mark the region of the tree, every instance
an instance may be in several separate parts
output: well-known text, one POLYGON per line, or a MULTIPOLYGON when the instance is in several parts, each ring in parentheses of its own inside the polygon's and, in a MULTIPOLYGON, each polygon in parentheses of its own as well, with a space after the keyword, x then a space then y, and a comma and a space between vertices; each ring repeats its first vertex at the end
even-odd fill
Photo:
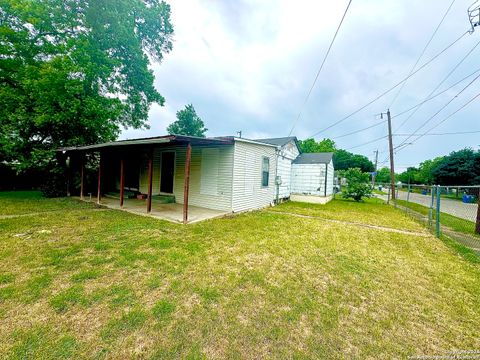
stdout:
POLYGON ((369 182, 369 174, 361 171, 359 168, 352 168, 341 172, 341 176, 345 178, 348 185, 342 189, 342 197, 347 199, 351 198, 358 202, 364 197, 368 198, 372 196, 372 189, 369 182))
POLYGON ((167 131, 169 134, 184 135, 190 136, 205 137, 206 130, 208 130, 201 119, 197 114, 192 104, 190 104, 185 106, 185 109, 181 110, 176 113, 177 120, 171 124, 167 127, 167 131))
POLYGON ((390 183, 390 169, 386 167, 383 167, 377 171, 377 176, 376 174, 375 181, 378 183, 390 183))
POLYGON ((475 151, 469 148, 466 148, 449 154, 435 164, 431 171, 435 182, 440 185, 477 185, 480 181, 480 151, 475 151))
POLYGON ((423 184, 427 184, 432 185, 435 181, 432 170, 437 167, 438 164, 442 161, 444 157, 437 157, 437 158, 430 160, 426 160, 419 165, 419 171, 417 175, 417 177, 418 183, 423 184))
POLYGON ((148 111, 152 103, 163 105, 164 99, 154 87, 154 74, 149 68, 150 59, 161 61, 163 55, 171 50, 173 29, 170 20, 170 7, 162 0, 127 0, 105 1, 71 0, 1 0, 0 8, 0 162, 5 162, 19 170, 54 165, 54 149, 61 147, 115 140, 122 127, 147 128, 148 111))
POLYGON ((351 153, 345 150, 340 149, 335 152, 333 159, 335 170, 346 170, 352 168, 358 168, 364 172, 373 172, 375 168, 373 163, 365 156, 351 153))
POLYGON ((334 152, 337 150, 336 145, 334 141, 326 138, 321 141, 317 142, 312 138, 309 138, 305 140, 299 140, 299 146, 302 153, 307 153, 330 152, 334 152))
POLYGON ((405 171, 400 174, 396 175, 396 179, 401 182, 407 184, 417 184, 422 182, 419 180, 419 176, 420 172, 418 168, 413 167, 408 167, 406 171, 405 171))

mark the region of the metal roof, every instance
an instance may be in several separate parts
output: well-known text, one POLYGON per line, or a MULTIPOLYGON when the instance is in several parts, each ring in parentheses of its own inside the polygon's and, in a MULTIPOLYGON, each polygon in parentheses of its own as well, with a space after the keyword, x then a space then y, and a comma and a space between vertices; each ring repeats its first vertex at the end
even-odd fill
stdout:
POLYGON ((269 144, 279 146, 283 146, 287 144, 288 142, 293 141, 296 143, 297 143, 297 139, 295 136, 292 136, 288 137, 274 138, 256 139, 255 141, 269 144))
POLYGON ((324 153, 303 153, 298 156, 292 163, 297 164, 329 164, 333 157, 333 153, 331 152, 326 152, 324 153))
POLYGON ((66 147, 58 149, 60 151, 80 151, 100 149, 123 146, 144 145, 150 145, 170 143, 176 144, 181 143, 190 143, 193 145, 226 145, 234 143, 234 139, 226 137, 211 138, 207 138, 179 135, 164 135, 166 136, 151 137, 116 141, 75 147, 66 147))

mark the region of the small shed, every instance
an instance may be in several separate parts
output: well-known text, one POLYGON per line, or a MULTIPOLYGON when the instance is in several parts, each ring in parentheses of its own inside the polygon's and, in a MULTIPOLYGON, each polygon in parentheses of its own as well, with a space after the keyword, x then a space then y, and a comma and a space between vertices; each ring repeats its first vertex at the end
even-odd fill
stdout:
POLYGON ((334 189, 334 176, 333 153, 301 153, 292 163, 292 176, 291 181, 292 191, 291 200, 298 201, 318 203, 326 203, 332 198, 334 189))

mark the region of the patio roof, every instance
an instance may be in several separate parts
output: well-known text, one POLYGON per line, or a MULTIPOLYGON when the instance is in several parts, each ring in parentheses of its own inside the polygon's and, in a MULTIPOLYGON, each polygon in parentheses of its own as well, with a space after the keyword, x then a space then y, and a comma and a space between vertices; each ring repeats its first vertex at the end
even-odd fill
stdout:
POLYGON ((93 150, 125 146, 144 145, 167 144, 167 143, 174 144, 185 144, 189 143, 193 145, 230 145, 234 143, 234 139, 227 137, 207 138, 179 135, 164 135, 166 136, 151 137, 116 141, 89 145, 59 148, 58 151, 78 151, 93 150))

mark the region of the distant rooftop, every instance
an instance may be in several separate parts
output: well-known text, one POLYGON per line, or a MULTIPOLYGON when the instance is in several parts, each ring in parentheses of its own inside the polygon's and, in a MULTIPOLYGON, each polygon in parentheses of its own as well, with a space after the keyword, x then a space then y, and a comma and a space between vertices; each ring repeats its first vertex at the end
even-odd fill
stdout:
POLYGON ((331 152, 326 152, 324 153, 303 153, 298 156, 293 162, 295 164, 329 164, 333 157, 333 153, 331 152))

